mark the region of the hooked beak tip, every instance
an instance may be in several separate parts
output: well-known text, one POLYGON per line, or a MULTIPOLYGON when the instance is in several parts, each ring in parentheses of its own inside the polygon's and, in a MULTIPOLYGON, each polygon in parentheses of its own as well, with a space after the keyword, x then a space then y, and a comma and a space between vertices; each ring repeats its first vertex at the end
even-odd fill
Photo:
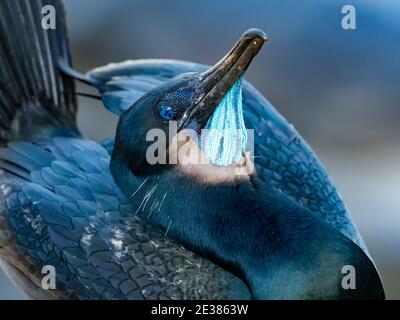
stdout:
POLYGON ((257 28, 250 28, 252 29, 248 29, 242 36, 243 39, 251 39, 255 40, 256 39, 260 39, 264 42, 269 42, 269 40, 266 34, 261 30, 257 28))
POLYGON ((260 50, 265 42, 268 42, 268 38, 264 32, 257 28, 253 28, 248 30, 241 36, 239 40, 234 46, 219 62, 209 69, 201 74, 202 79, 197 89, 195 103, 183 122, 182 126, 185 125, 195 117, 198 124, 205 125, 217 106, 218 104, 235 82, 241 78, 247 69, 252 60, 260 50))

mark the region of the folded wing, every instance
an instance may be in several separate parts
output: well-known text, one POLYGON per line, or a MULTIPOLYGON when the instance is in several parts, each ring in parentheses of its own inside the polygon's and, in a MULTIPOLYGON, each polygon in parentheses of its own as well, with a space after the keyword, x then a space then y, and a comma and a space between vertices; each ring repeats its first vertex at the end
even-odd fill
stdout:
MULTIPOLYGON (((41 298, 41 268, 47 264, 55 267, 57 278, 57 291, 48 290, 53 298, 88 299, 236 299, 249 298, 247 287, 237 278, 207 260, 193 254, 174 242, 164 237, 164 233, 138 217, 126 198, 115 184, 108 168, 110 157, 106 150, 96 143, 82 138, 59 138, 37 137, 31 142, 16 142, 0 150, 4 205, 0 215, 0 251, 18 253, 14 259, 8 254, 4 256, 17 275, 30 278, 34 285, 24 286, 30 296, 41 298)), ((161 209, 155 206, 154 210, 161 209)))

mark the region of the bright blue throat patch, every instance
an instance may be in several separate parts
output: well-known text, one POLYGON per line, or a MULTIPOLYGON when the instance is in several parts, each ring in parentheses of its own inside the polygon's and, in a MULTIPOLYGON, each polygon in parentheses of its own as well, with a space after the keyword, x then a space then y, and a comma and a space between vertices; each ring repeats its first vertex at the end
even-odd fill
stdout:
POLYGON ((247 134, 243 118, 242 99, 242 77, 230 88, 219 104, 204 128, 208 130, 202 134, 201 147, 207 156, 210 162, 219 166, 226 166, 238 162, 244 154, 247 142, 247 134))

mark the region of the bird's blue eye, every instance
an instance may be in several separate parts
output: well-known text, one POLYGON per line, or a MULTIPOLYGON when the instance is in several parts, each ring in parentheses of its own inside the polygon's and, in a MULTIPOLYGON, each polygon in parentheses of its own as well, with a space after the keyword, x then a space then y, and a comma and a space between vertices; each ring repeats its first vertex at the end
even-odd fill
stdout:
POLYGON ((171 106, 167 105, 162 105, 159 110, 159 114, 161 118, 168 121, 172 119, 173 118, 175 113, 173 108, 171 106))

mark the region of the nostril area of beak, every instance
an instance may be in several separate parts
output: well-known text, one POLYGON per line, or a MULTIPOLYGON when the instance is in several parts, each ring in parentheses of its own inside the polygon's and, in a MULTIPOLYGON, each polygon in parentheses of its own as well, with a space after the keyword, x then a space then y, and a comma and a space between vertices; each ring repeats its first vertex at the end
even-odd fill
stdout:
POLYGON ((248 30, 242 35, 243 40, 244 39, 250 39, 255 41, 258 39, 262 40, 264 43, 264 41, 268 41, 268 39, 265 33, 261 30, 257 28, 252 28, 248 30))

